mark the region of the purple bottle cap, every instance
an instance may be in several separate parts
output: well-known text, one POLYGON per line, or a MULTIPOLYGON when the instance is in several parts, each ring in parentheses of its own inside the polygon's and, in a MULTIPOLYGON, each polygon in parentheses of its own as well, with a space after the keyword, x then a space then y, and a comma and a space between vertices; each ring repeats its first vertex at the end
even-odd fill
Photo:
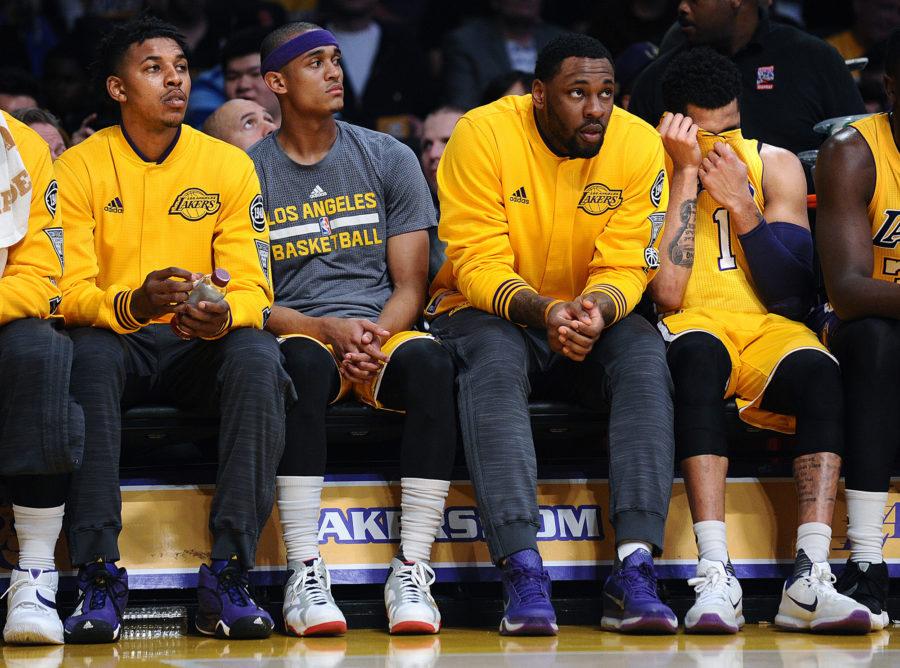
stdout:
POLYGON ((222 268, 216 268, 211 275, 211 282, 218 287, 223 288, 229 283, 231 278, 229 272, 222 268))

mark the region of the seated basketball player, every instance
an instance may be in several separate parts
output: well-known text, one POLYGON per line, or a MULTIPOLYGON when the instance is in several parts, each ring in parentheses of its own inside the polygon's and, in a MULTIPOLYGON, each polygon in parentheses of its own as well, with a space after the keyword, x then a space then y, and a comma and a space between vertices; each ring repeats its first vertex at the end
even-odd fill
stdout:
POLYGON ((817 313, 817 327, 842 368, 847 445, 845 463, 846 489, 851 556, 837 583, 837 589, 870 608, 874 629, 882 629, 889 621, 887 610, 888 571, 882 555, 883 527, 888 486, 900 443, 897 420, 900 389, 896 381, 900 370, 900 234, 900 120, 895 113, 900 77, 900 31, 890 37, 885 60, 885 87, 895 111, 866 118, 837 133, 824 144, 818 158, 815 180, 818 199, 817 238, 830 303, 817 313))
POLYGON ((119 476, 121 409, 139 401, 155 400, 219 415, 219 467, 209 520, 212 537, 211 563, 199 567, 196 627, 203 634, 232 638, 263 638, 271 634, 273 619, 254 602, 247 587, 259 536, 272 508, 276 467, 283 447, 285 395, 292 393, 275 337, 261 330, 273 302, 268 273, 268 235, 254 166, 244 152, 182 124, 191 87, 183 36, 157 19, 143 18, 112 29, 101 44, 99 62, 108 95, 119 105, 122 120, 65 152, 56 163, 68 249, 61 308, 76 348, 70 388, 85 412, 86 443, 83 465, 73 477, 66 510, 71 560, 78 568, 78 606, 65 623, 66 642, 111 642, 119 639, 128 593, 127 571, 114 563, 119 560, 118 537, 122 527, 119 476), (220 267, 231 274, 224 300, 188 303, 189 282, 220 267))
POLYGON ((785 584, 775 623, 783 628, 866 633, 871 628, 867 609, 835 591, 827 558, 831 541, 831 523, 843 445, 839 367, 809 329, 792 319, 804 316, 812 287, 812 242, 806 213, 805 182, 801 165, 792 153, 741 136, 738 99, 741 89, 740 72, 731 61, 708 48, 696 48, 676 58, 666 71, 663 86, 667 112, 659 127, 669 160, 671 191, 659 274, 649 287, 661 317, 660 328, 669 343, 668 358, 675 388, 676 453, 686 485, 700 557, 695 578, 688 580, 698 594, 684 621, 687 632, 736 633, 743 624, 741 589, 729 560, 725 521, 725 482, 728 463, 723 398, 735 397, 743 420, 749 424, 797 435, 793 466, 800 508, 794 571, 785 584))
POLYGON ((72 360, 72 342, 50 324, 60 302, 59 280, 63 262, 63 232, 57 204, 57 184, 47 143, 35 132, 6 113, 0 111, 0 323, 0 404, 3 408, 0 429, 0 469, 10 493, 19 549, 18 563, 11 571, 3 636, 5 643, 62 644, 64 630, 55 604, 59 578, 53 552, 62 526, 67 487, 67 472, 80 463, 83 428, 81 409, 69 401, 69 376, 72 360))
POLYGON ((326 460, 326 406, 351 394, 375 408, 406 412, 400 455, 402 521, 399 553, 391 562, 384 593, 391 633, 438 633, 441 617, 429 588, 435 576, 429 564, 431 548, 441 524, 456 446, 453 362, 431 335, 410 331, 422 311, 426 292, 429 247, 427 230, 436 224, 430 194, 414 153, 389 136, 334 120, 333 114, 343 108, 343 78, 339 47, 332 33, 307 23, 291 23, 272 32, 262 44, 264 78, 278 97, 282 112, 282 127, 250 150, 262 184, 265 210, 271 222, 273 274, 276 302, 267 328, 285 339, 282 349, 300 401, 288 412, 286 446, 276 483, 278 504, 291 575, 284 593, 284 617, 287 630, 301 636, 344 633, 347 625, 329 590, 329 578, 318 548, 318 523, 326 460))
MULTIPOLYGON (((658 247, 668 195, 663 147, 656 130, 614 105, 615 75, 611 54, 600 42, 585 35, 567 34, 553 40, 539 53, 531 95, 507 97, 467 113, 456 125, 438 169, 441 208, 440 237, 447 242, 447 260, 432 284, 429 308, 433 330, 458 361, 458 399, 462 437, 491 557, 500 570, 505 599, 499 632, 510 635, 556 635, 558 628, 550 594, 552 584, 538 548, 537 465, 527 405, 533 381, 550 395, 609 411, 610 522, 614 530, 615 562, 603 590, 602 628, 627 633, 676 633, 678 619, 658 595, 654 556, 661 553, 672 482, 674 446, 671 386, 662 340, 645 319, 633 312, 658 264, 658 247)), ((599 449, 599 441, 583 445, 599 449)))

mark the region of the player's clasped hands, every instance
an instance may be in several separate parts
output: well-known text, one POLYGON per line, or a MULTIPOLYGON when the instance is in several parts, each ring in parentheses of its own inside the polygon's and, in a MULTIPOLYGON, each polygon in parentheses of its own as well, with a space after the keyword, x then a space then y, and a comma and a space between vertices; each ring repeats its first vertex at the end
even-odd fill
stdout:
POLYGON ((353 318, 330 318, 323 318, 324 338, 333 348, 336 356, 340 361, 340 373, 353 382, 365 382, 373 377, 390 358, 381 351, 381 342, 390 336, 390 332, 377 324, 365 319, 353 318))
POLYGON ((579 299, 569 302, 562 302, 552 307, 547 316, 548 343, 553 350, 574 361, 582 362, 590 352, 601 334, 605 324, 598 306, 589 299, 579 299))

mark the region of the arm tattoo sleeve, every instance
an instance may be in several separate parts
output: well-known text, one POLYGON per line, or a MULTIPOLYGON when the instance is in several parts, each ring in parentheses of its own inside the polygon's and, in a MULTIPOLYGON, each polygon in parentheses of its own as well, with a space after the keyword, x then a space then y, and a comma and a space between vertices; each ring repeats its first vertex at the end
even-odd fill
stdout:
POLYGON ((691 268, 694 262, 695 236, 696 212, 696 199, 690 199, 683 202, 679 210, 680 226, 668 249, 670 259, 673 265, 691 268))
POLYGON ((538 328, 544 328, 546 325, 544 317, 544 311, 551 299, 540 295, 530 290, 521 290, 512 297, 508 308, 509 318, 512 322, 538 328))

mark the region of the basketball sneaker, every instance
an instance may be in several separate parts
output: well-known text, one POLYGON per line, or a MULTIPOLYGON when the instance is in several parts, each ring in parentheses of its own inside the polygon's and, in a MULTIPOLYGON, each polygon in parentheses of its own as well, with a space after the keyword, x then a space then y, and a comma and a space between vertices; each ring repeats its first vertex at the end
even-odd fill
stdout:
POLYGON ((657 579, 651 554, 646 549, 638 549, 622 561, 616 560, 612 573, 606 580, 603 590, 603 615, 600 626, 605 630, 627 633, 672 634, 677 631, 677 618, 670 608, 660 600, 657 589, 657 579))
POLYGON ((220 638, 239 639, 267 639, 271 634, 274 624, 270 615, 256 604, 249 592, 248 571, 240 565, 235 557, 227 561, 222 560, 211 568, 205 564, 200 567, 197 590, 198 600, 198 608, 194 625, 200 633, 220 638))
POLYGON ((288 632, 300 637, 309 636, 342 635, 348 630, 345 617, 334 601, 330 588, 331 584, 330 577, 323 559, 319 557, 307 562, 300 562, 285 585, 283 611, 285 627, 288 632))
POLYGON ((66 643, 104 643, 117 641, 120 637, 123 615, 128 599, 128 579, 126 570, 110 562, 95 562, 79 569, 77 581, 78 596, 75 611, 64 621, 64 635, 66 643))
POLYGON ((9 596, 3 636, 4 641, 9 644, 64 644, 63 626, 57 611, 56 598, 58 587, 58 574, 57 570, 23 569, 16 568, 11 571, 9 588, 0 598, 9 596))
POLYGON ((775 622, 776 626, 786 629, 830 633, 865 634, 871 630, 870 610, 850 598, 837 592, 834 586, 836 580, 827 562, 813 563, 801 549, 797 554, 793 575, 786 581, 775 622))
POLYGON ((889 587, 889 577, 886 563, 854 562, 849 560, 836 582, 835 587, 838 592, 867 607, 871 615, 872 630, 879 631, 884 629, 890 622, 887 610, 887 599, 889 587))
POLYGON ((738 632, 745 622, 742 612, 742 590, 731 564, 701 559, 698 564, 695 578, 688 579, 687 584, 693 587, 696 593, 696 602, 686 613, 684 623, 686 632, 693 633, 724 634, 733 634, 738 632))
POLYGON ((435 574, 429 565, 423 562, 410 562, 394 557, 391 562, 389 574, 384 587, 384 598, 389 624, 389 633, 394 634, 437 634, 441 627, 441 616, 437 605, 431 594, 430 587, 435 581, 435 574))
POLYGON ((534 635, 539 636, 556 635, 558 631, 555 612, 551 600, 551 581, 548 573, 543 567, 541 556, 536 550, 526 549, 510 555, 501 569, 501 573, 504 599, 504 614, 500 627, 500 633, 504 635, 534 635))

